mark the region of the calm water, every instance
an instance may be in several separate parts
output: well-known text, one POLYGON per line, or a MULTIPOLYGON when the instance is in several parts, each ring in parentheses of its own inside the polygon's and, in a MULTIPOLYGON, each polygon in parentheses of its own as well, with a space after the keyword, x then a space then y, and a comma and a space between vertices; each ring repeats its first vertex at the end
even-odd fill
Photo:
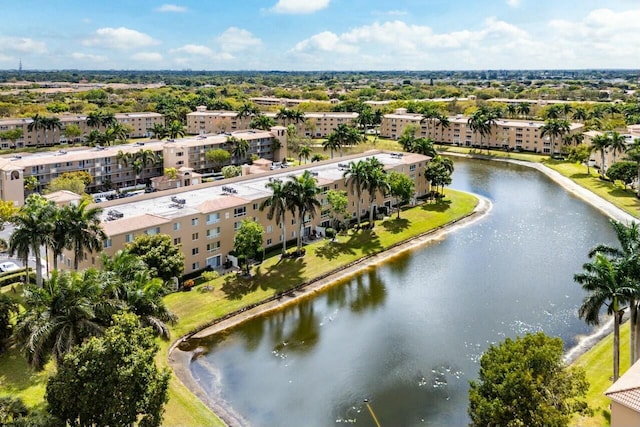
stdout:
POLYGON ((563 338, 567 349, 575 344, 577 335, 591 332, 576 315, 583 293, 571 277, 580 270, 589 248, 599 242, 616 242, 606 217, 561 189, 540 173, 523 167, 456 159, 453 188, 480 194, 492 200, 493 208, 486 218, 451 234, 443 240, 369 270, 315 298, 270 316, 247 324, 222 337, 211 338, 205 343, 211 350, 192 364, 193 375, 210 394, 225 400, 254 426, 375 426, 362 400, 368 398, 382 426, 467 426, 468 382, 477 375, 479 357, 489 344, 527 332, 540 331, 563 338))

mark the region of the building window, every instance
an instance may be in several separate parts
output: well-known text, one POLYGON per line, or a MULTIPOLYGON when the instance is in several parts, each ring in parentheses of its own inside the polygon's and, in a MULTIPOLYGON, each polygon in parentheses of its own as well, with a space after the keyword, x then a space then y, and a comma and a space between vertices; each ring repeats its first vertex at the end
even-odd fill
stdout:
POLYGON ((197 255, 199 252, 199 248, 197 247, 195 248, 193 248, 192 251, 192 255, 197 255))
POLYGON ((234 211, 234 217, 238 217, 245 216, 246 214, 246 207, 243 207, 239 208, 235 208, 234 211))
POLYGON ((125 242, 128 243, 132 242, 133 240, 133 234, 127 234, 125 237, 125 242))
POLYGON ((234 231, 236 231, 240 229, 242 223, 239 221, 240 222, 235 222, 234 225, 234 231))
POLYGON ((217 228, 209 229, 207 231, 207 239, 209 239, 216 238, 220 236, 220 227, 215 227, 217 228))
POLYGON ((212 253, 210 252, 214 252, 220 249, 220 241, 215 241, 217 242, 207 244, 207 252, 212 253))
POLYGON ((177 245, 181 244, 181 238, 179 237, 178 238, 174 238, 173 242, 175 244, 173 245, 177 245))
POLYGON ((156 228, 152 228, 145 231, 145 234, 150 235, 155 235, 160 233, 160 227, 154 227, 156 228))
POLYGON ((411 164, 409 170, 411 171, 415 171, 416 167, 416 166, 414 163, 412 166, 411 164))
POLYGON ((258 210, 259 206, 258 203, 253 203, 253 210, 258 210))
POLYGON ((198 224, 198 218, 192 218, 191 222, 192 224, 192 226, 197 226, 198 224))
POLYGON ((267 246, 271 246, 272 244, 272 239, 267 239, 267 246))
POLYGON ((215 213, 211 214, 208 214, 207 217, 207 224, 211 224, 216 223, 220 221, 220 213, 215 213))
POLYGON ((104 249, 112 247, 112 239, 106 239, 103 244, 104 249))
POLYGON ((173 224, 173 230, 175 231, 179 231, 181 227, 181 226, 180 222, 177 222, 173 224))
POLYGON ((192 265, 192 270, 196 270, 199 269, 199 262, 194 262, 192 265))
POLYGON ((270 225, 266 227, 266 233, 272 233, 273 229, 273 227, 274 226, 270 225))
POLYGON ((198 233, 193 233, 192 236, 192 240, 198 240, 199 236, 198 233))

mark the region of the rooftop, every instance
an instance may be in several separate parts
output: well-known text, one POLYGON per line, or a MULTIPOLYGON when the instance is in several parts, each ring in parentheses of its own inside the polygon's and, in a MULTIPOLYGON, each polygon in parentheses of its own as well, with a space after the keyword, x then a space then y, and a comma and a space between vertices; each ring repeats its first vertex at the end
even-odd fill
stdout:
POLYGON ((632 365, 627 372, 623 375, 605 391, 605 395, 609 397, 612 400, 636 411, 640 413, 640 361, 632 365))

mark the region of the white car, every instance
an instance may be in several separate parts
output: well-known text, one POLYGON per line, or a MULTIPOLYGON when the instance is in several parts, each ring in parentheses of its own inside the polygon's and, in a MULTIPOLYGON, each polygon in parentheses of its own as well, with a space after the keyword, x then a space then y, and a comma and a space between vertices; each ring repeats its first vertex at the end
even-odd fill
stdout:
POLYGON ((3 262, 5 263, 0 263, 0 272, 10 272, 20 270, 21 268, 13 262, 3 262))

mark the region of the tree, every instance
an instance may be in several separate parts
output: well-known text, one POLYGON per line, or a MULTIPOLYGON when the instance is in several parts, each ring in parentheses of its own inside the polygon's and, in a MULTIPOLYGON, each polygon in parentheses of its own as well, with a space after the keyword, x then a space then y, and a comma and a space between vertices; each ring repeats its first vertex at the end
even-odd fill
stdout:
POLYGON ((243 220, 234 237, 234 251, 236 255, 244 257, 245 270, 247 275, 249 275, 251 262, 263 248, 262 246, 264 231, 262 225, 252 220, 243 220))
POLYGON ((0 231, 4 230, 5 224, 11 221, 14 216, 18 213, 19 209, 15 205, 13 201, 9 200, 0 200, 0 231))
POLYGON ((167 137, 167 130, 162 124, 158 123, 154 123, 154 124, 151 128, 147 128, 147 131, 151 133, 152 138, 156 139, 161 140, 167 137))
POLYGON ((31 118, 32 120, 27 126, 28 132, 37 132, 36 141, 36 147, 39 147, 40 143, 39 132, 40 130, 44 130, 45 134, 45 140, 46 138, 46 131, 48 127, 48 123, 47 118, 39 115, 40 114, 36 114, 31 118))
POLYGON ((237 111, 238 111, 238 117, 242 118, 243 117, 251 117, 255 115, 260 114, 260 111, 258 107, 254 104, 248 102, 244 102, 240 107, 237 111))
MULTIPOLYGON (((361 141, 361 137, 357 129, 351 126, 341 123, 327 137, 327 141, 331 140, 333 142, 330 144, 340 150, 342 157, 342 148, 346 146, 350 146, 357 145, 361 141)), ((331 151, 333 152, 333 148, 331 151)), ((324 143, 323 146, 324 149, 324 143)))
POLYGON ((212 149, 206 151, 205 156, 207 160, 214 163, 214 168, 218 168, 225 164, 229 162, 231 158, 231 154, 227 150, 221 149, 212 149))
POLYGON ((618 132, 614 131, 609 134, 608 137, 610 141, 609 146, 612 152, 612 163, 615 164, 616 160, 616 155, 619 151, 621 153, 625 151, 626 146, 625 137, 618 132))
POLYGON ((22 138, 23 136, 23 132, 22 128, 16 128, 1 132, 0 133, 0 139, 7 139, 11 141, 12 143, 11 148, 15 149, 16 148, 17 148, 16 144, 17 140, 22 138))
POLYGON ((375 205, 377 193, 382 193, 383 195, 389 191, 389 184, 382 165, 374 156, 365 160, 367 167, 364 185, 369 194, 370 210, 369 225, 370 229, 374 227, 375 213, 375 205))
POLYGON ((317 210, 322 206, 316 197, 320 192, 315 179, 307 169, 301 176, 289 176, 289 180, 285 185, 285 189, 289 203, 290 210, 295 211, 297 215, 296 220, 298 225, 297 246, 297 251, 300 255, 302 247, 302 235, 305 219, 307 215, 311 218, 314 218, 317 210))
POLYGON ((568 158, 569 161, 584 164, 587 166, 587 174, 590 175, 590 168, 589 161, 591 153, 591 149, 588 145, 584 144, 580 144, 576 146, 569 149, 568 158))
POLYGON ((28 256, 29 250, 34 254, 36 266, 36 282, 38 286, 42 286, 42 264, 41 247, 50 245, 51 236, 53 228, 53 222, 55 205, 41 196, 36 194, 32 194, 26 199, 25 204, 14 218, 13 221, 15 228, 10 238, 9 245, 9 254, 18 253, 19 256, 28 256))
POLYGON ((539 427, 563 427, 568 425, 572 414, 589 412, 585 398, 589 386, 583 369, 576 367, 566 367, 562 361, 563 351, 563 341, 559 338, 551 338, 542 333, 536 333, 514 339, 508 338, 496 345, 491 345, 481 358, 478 380, 470 382, 468 411, 471 419, 471 426, 516 426, 539 427))
POLYGON ((118 122, 115 122, 107 126, 103 134, 102 142, 106 145, 112 145, 126 143, 128 134, 130 129, 118 122))
POLYGON ((548 119, 541 128, 540 137, 549 136, 550 140, 551 148, 550 153, 553 158, 555 151, 555 144, 556 138, 561 137, 570 131, 570 126, 569 122, 565 120, 553 119, 548 119))
POLYGON ((74 270, 78 270, 80 261, 85 258, 85 251, 94 252, 98 252, 102 250, 102 243, 107 237, 102 228, 99 217, 103 210, 98 207, 88 208, 88 202, 84 201, 77 205, 67 205, 62 208, 62 215, 66 220, 66 227, 68 239, 74 255, 74 270))
POLYGON ((356 196, 356 216, 358 229, 360 228, 361 218, 361 208, 360 208, 362 192, 366 181, 367 167, 366 163, 362 160, 356 162, 349 162, 349 168, 344 172, 343 176, 346 180, 346 185, 351 194, 356 196))
POLYGON ((640 198, 640 138, 635 138, 632 144, 629 145, 626 149, 626 153, 628 158, 632 161, 636 163, 637 171, 637 176, 638 184, 636 188, 637 193, 636 194, 637 197, 640 198))
POLYGON ((309 159, 311 155, 312 151, 311 147, 308 145, 302 145, 304 146, 300 146, 298 154, 299 154, 300 163, 302 163, 302 159, 305 159, 305 165, 309 159))
POLYGON ((232 144, 232 149, 231 154, 237 162, 238 161, 246 159, 246 157, 250 149, 250 145, 248 141, 242 138, 238 138, 234 136, 227 137, 227 144, 232 144))
POLYGON ((629 161, 622 161, 612 164, 611 166, 607 171, 607 175, 610 179, 614 181, 619 180, 623 182, 625 188, 632 183, 637 176, 637 166, 635 162, 629 161))
POLYGON ((326 194, 327 200, 331 208, 329 215, 332 220, 332 224, 333 228, 338 230, 342 228, 347 228, 349 219, 348 208, 348 198, 345 191, 329 190, 326 194))
POLYGON ((286 223, 285 219, 287 210, 291 210, 289 194, 287 193, 287 189, 281 180, 277 179, 273 179, 264 185, 271 191, 271 195, 261 203, 260 210, 262 211, 268 208, 267 217, 270 221, 274 219, 280 225, 282 232, 281 236, 282 242, 282 257, 284 257, 286 253, 286 242, 287 238, 286 229, 286 223))
POLYGON ((31 175, 24 178, 24 187, 27 192, 32 192, 38 188, 39 182, 36 176, 31 175))
POLYGON ((168 388, 170 373, 167 368, 159 371, 153 358, 159 349, 148 328, 142 328, 136 316, 131 314, 114 316, 113 326, 107 329, 103 337, 95 337, 69 353, 58 367, 57 371, 47 382, 46 397, 49 413, 67 425, 125 426, 134 425, 149 427, 161 425, 163 408, 168 399, 168 388))
POLYGON ((400 218, 401 207, 409 203, 414 195, 415 191, 415 184, 413 180, 406 175, 392 170, 388 175, 389 189, 392 196, 396 198, 396 202, 398 218, 400 218))
POLYGON ((19 312, 19 306, 16 300, 14 300, 8 293, 0 293, 0 354, 4 353, 6 341, 11 337, 13 330, 13 324, 12 320, 19 312))
POLYGON ((412 152, 414 146, 417 139, 416 134, 419 130, 417 126, 411 124, 406 126, 402 133, 402 134, 398 140, 398 142, 402 147, 404 151, 408 152, 412 152))
POLYGON ((90 269, 82 272, 63 272, 53 271, 51 277, 42 288, 28 287, 24 289, 25 310, 18 319, 15 331, 15 336, 30 364, 40 370, 51 356, 59 363, 66 353, 89 337, 101 334, 108 323, 111 315, 118 310, 112 301, 101 298, 101 281, 97 270, 90 269))
POLYGON ((74 143, 83 133, 79 126, 74 124, 69 124, 64 127, 63 133, 67 139, 68 142, 74 143))
POLYGON ((330 150, 331 159, 333 159, 333 155, 334 151, 337 151, 341 150, 342 146, 341 147, 340 142, 338 139, 337 135, 331 132, 323 142, 322 145, 324 151, 330 150))
POLYGON ((594 152, 599 151, 601 155, 600 174, 601 177, 604 178, 606 172, 605 161, 605 150, 609 147, 610 143, 609 138, 605 135, 597 135, 592 138, 592 142, 591 149, 594 152))
POLYGON ((261 114, 252 118, 249 127, 252 129, 259 129, 269 131, 272 127, 276 125, 276 122, 271 118, 261 114))
POLYGON ((163 234, 159 234, 151 235, 143 234, 135 237, 132 243, 128 244, 126 248, 131 254, 139 256, 145 263, 149 270, 151 277, 159 277, 165 284, 170 282, 175 277, 181 277, 184 267, 184 256, 179 247, 173 243, 170 236, 163 234))
POLYGON ((434 147, 433 142, 430 138, 419 138, 415 140, 411 152, 420 154, 425 155, 431 157, 436 157, 437 153, 434 147))
POLYGON ((438 187, 444 188, 444 186, 448 185, 452 182, 451 175, 454 170, 453 162, 448 158, 440 156, 436 156, 426 166, 424 174, 425 178, 430 184, 436 188, 436 192, 438 192, 438 187))
POLYGON ((181 138, 185 136, 185 128, 183 124, 178 120, 174 120, 166 127, 167 136, 172 139, 181 138))
POLYGON ((633 293, 633 289, 625 272, 625 263, 621 260, 614 260, 609 258, 601 252, 596 252, 593 262, 584 264, 582 273, 575 274, 574 279, 587 293, 578 312, 580 319, 584 318, 588 325, 599 325, 601 308, 606 307, 607 315, 612 315, 614 320, 613 372, 613 382, 617 381, 619 374, 619 331, 624 309, 622 305, 633 293))
POLYGON ((52 179, 46 187, 43 193, 47 194, 58 191, 65 190, 70 191, 79 195, 85 194, 86 190, 86 184, 82 178, 63 174, 63 175, 57 177, 52 179))
POLYGON ((227 166, 222 167, 221 172, 222 173, 224 178, 227 179, 235 177, 240 176, 242 172, 240 166, 231 165, 227 165, 227 166))

